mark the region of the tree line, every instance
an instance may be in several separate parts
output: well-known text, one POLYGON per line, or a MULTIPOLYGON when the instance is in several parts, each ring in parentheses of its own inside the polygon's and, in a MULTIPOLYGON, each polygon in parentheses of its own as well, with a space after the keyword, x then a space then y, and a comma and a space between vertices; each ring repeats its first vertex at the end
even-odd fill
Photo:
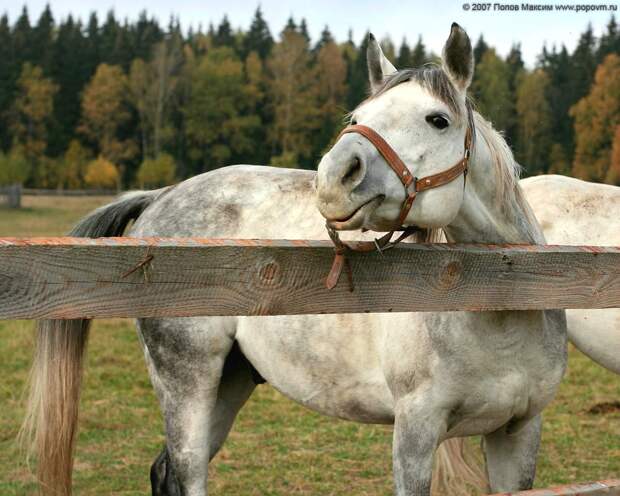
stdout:
MULTIPOLYGON (((56 22, 48 5, 33 25, 25 7, 12 25, 6 14, 0 18, 0 183, 22 182, 35 187, 57 188, 158 186, 231 163, 261 163, 276 166, 314 168, 344 123, 344 116, 367 96, 366 35, 358 46, 350 33, 347 41, 337 42, 326 26, 316 44, 311 41, 306 22, 291 18, 275 38, 258 7, 247 30, 234 30, 226 17, 216 26, 184 32, 174 17, 165 27, 143 12, 135 22, 120 21, 111 10, 102 23, 94 12, 85 24, 71 16, 56 22)), ((518 44, 504 58, 480 36, 475 45, 476 70, 471 92, 476 107, 502 131, 528 174, 559 173, 620 185, 620 34, 613 16, 599 39, 588 26, 571 53, 565 46, 543 47, 534 69, 525 68, 518 44)), ((405 38, 396 45, 388 38, 381 42, 386 54, 400 69, 439 61, 419 37, 411 46, 405 38)))

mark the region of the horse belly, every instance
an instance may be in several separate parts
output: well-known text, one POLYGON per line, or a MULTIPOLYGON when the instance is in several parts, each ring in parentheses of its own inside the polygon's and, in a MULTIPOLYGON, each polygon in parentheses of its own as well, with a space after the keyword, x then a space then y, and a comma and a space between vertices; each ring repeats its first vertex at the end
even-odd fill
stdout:
POLYGON ((377 341, 381 338, 376 315, 350 315, 255 317, 240 318, 236 338, 244 354, 261 375, 276 389, 293 400, 317 412, 344 419, 372 423, 393 423, 393 400, 384 378, 377 350, 377 341))

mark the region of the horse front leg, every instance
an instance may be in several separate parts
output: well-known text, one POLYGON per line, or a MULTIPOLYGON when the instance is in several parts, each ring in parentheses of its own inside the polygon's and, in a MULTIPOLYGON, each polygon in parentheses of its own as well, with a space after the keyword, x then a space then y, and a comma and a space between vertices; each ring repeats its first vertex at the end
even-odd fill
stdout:
POLYGON ((432 407, 428 398, 418 395, 411 395, 402 398, 396 403, 393 445, 393 472, 395 484, 395 495, 400 496, 429 496, 431 489, 433 454, 438 445, 441 436, 446 430, 446 422, 447 414, 441 410, 432 407))

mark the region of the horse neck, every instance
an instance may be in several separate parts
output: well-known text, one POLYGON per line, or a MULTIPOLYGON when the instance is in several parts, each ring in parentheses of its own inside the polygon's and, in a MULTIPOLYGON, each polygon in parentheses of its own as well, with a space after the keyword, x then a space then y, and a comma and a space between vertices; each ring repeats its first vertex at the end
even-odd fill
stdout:
POLYGON ((462 206, 455 220, 444 229, 448 241, 466 243, 512 243, 543 244, 545 240, 541 230, 519 187, 516 167, 512 154, 505 141, 489 124, 476 114, 476 142, 470 162, 462 206))

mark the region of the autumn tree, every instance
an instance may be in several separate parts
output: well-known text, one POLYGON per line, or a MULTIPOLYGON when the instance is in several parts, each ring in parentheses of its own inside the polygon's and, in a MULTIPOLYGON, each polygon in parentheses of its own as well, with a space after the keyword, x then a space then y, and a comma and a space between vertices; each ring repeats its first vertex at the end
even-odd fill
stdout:
POLYGON ((92 161, 87 165, 84 180, 86 185, 92 188, 102 189, 107 188, 119 188, 120 184, 120 174, 118 168, 113 163, 101 156, 100 157, 92 161))
POLYGON ((620 57, 616 54, 609 54, 597 68, 593 84, 589 93, 571 108, 570 112, 575 120, 576 147, 573 165, 573 175, 582 179, 603 182, 610 182, 615 181, 615 172, 611 171, 611 159, 612 145, 617 127, 620 123, 620 57))
POLYGON ((92 142, 96 144, 101 157, 114 163, 119 163, 134 156, 136 149, 135 144, 132 140, 119 138, 119 130, 130 118, 130 114, 127 104, 127 96, 128 82, 123 70, 118 66, 101 64, 92 79, 85 88, 82 99, 82 122, 80 129, 92 142))
POLYGON ((200 170, 207 170, 230 163, 233 158, 241 157, 245 154, 252 152, 254 143, 251 137, 253 131, 260 122, 257 116, 246 112, 251 103, 244 87, 243 65, 229 46, 211 49, 207 55, 198 62, 191 74, 191 93, 183 111, 185 119, 185 130, 190 148, 190 157, 195 161, 200 162, 200 170))
POLYGON ((61 178, 63 187, 70 189, 75 189, 79 188, 83 185, 87 166, 92 159, 92 155, 90 151, 83 146, 79 141, 74 139, 70 142, 68 147, 61 162, 61 178))
POLYGON ((529 174, 542 173, 547 171, 551 143, 550 136, 550 130, 552 121, 550 107, 546 97, 546 91, 549 84, 549 77, 543 70, 537 69, 529 73, 521 73, 517 86, 517 94, 516 109, 518 117, 518 137, 517 158, 526 168, 529 174))
POLYGON ((345 99, 347 91, 346 80, 346 66, 339 47, 332 41, 328 41, 322 46, 317 55, 316 71, 317 85, 317 110, 322 121, 321 127, 316 131, 316 142, 314 149, 322 153, 342 126, 345 112, 345 99))
POLYGON ((268 63, 271 78, 270 91, 270 99, 274 113, 274 120, 271 132, 271 140, 277 150, 275 161, 278 165, 296 166, 300 159, 306 159, 307 163, 312 154, 312 132, 321 125, 318 117, 316 87, 310 65, 310 58, 305 37, 290 27, 282 32, 280 41, 275 45, 268 63))
POLYGON ((11 126, 13 141, 21 146, 24 156, 33 163, 37 163, 44 155, 46 150, 48 133, 48 125, 53 112, 53 100, 58 87, 48 78, 44 77, 42 69, 29 63, 25 63, 22 68, 21 74, 17 82, 17 96, 12 107, 11 118, 11 126))
POLYGON ((483 116, 491 121, 496 129, 504 131, 510 128, 514 119, 514 105, 513 96, 510 90, 510 69, 506 62, 499 57, 494 49, 487 49, 484 53, 481 61, 477 64, 472 90, 478 109, 483 116))
POLYGON ((139 115, 142 140, 142 151, 143 157, 158 157, 161 151, 165 135, 171 133, 168 129, 168 119, 171 102, 178 82, 178 75, 183 60, 180 40, 176 36, 168 40, 159 43, 154 47, 151 60, 145 63, 142 59, 135 59, 132 63, 129 75, 129 87, 131 100, 139 115))

